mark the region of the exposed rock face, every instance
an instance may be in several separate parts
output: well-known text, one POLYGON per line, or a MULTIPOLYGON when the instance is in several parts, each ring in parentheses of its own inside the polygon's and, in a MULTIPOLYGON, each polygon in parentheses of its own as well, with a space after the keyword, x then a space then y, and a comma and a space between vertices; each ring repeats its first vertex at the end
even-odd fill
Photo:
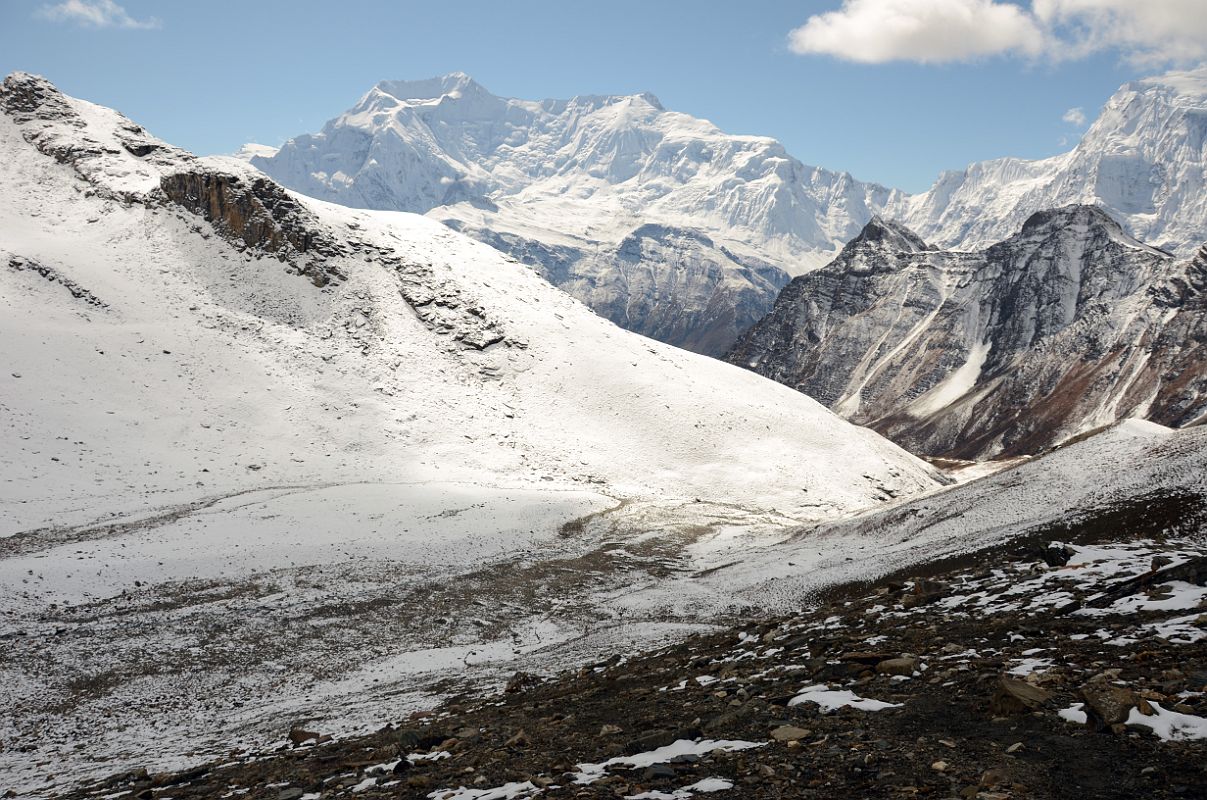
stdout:
POLYGON ((454 218, 445 223, 489 244, 536 269, 544 278, 586 303, 600 315, 625 328, 685 349, 721 358, 742 334, 766 314, 790 276, 778 268, 750 257, 741 257, 697 230, 654 224, 640 226, 615 246, 584 242, 577 245, 550 245, 517 235, 469 227, 454 218))
POLYGON ((108 307, 106 303, 100 299, 90 291, 51 267, 29 258, 14 255, 7 257, 8 268, 18 272, 28 271, 38 275, 50 283, 56 283, 60 285, 73 297, 97 309, 104 309, 108 307))
POLYGON ((980 252, 951 252, 933 248, 899 226, 876 219, 828 267, 794 280, 778 298, 774 310, 740 340, 728 359, 801 390, 857 422, 871 426, 920 454, 966 458, 1035 453, 1084 431, 1136 414, 1172 427, 1191 424, 1207 413, 1207 253, 1185 262, 1133 240, 1101 208, 1072 206, 1034 214, 1014 237, 980 252))
MULTIPOLYGON (((288 193, 272 181, 262 178, 243 180, 238 176, 207 170, 193 170, 163 176, 160 187, 167 199, 206 219, 229 238, 292 263, 297 260, 290 257, 300 254, 334 255, 344 250, 330 237, 318 230, 317 224, 288 193)), ((342 277, 333 267, 325 269, 310 261, 298 267, 319 287, 326 285, 333 275, 342 277)))

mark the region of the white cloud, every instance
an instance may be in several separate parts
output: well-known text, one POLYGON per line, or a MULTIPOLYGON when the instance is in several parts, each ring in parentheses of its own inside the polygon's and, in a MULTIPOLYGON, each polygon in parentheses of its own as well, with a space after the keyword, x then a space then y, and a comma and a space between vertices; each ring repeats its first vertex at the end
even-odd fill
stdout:
POLYGON ((1061 48, 1053 50, 1053 57, 1079 57, 1103 50, 1118 50, 1130 61, 1146 64, 1199 61, 1207 57, 1207 3, 1202 0, 1033 0, 1033 12, 1038 21, 1051 32, 1061 48))
POLYGON ((89 27, 114 27, 132 29, 148 29, 160 27, 160 21, 155 18, 140 20, 134 18, 120 5, 112 0, 66 0, 60 3, 42 6, 38 11, 39 16, 52 21, 66 21, 89 27))
POLYGON ((1068 109, 1062 117, 1063 121, 1078 127, 1083 127, 1087 121, 1086 115, 1083 109, 1079 107, 1068 109))
POLYGON ((1133 62, 1145 64, 1182 63, 1207 59, 1207 0, 1033 0, 1030 4, 1005 0, 844 0, 840 9, 813 16, 789 35, 790 46, 796 53, 829 55, 846 60, 867 63, 906 61, 929 63, 964 61, 991 55, 1042 56, 1054 61, 1085 57, 1095 52, 1114 51, 1133 62))
POLYGON ((845 0, 841 9, 815 16, 790 34, 790 46, 797 53, 816 53, 864 63, 879 63, 902 60, 930 63, 964 60, 1007 52, 1018 52, 1037 55, 1043 48, 1043 34, 1031 16, 1016 5, 985 0, 845 0))

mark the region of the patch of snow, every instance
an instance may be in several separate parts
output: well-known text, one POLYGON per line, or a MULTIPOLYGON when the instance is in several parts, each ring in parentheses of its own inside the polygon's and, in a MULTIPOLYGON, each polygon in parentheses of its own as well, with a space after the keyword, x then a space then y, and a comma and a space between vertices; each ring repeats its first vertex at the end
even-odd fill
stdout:
POLYGON ((1146 727, 1164 741, 1178 741, 1207 739, 1207 718, 1186 714, 1164 709, 1158 703, 1149 701, 1155 712, 1152 716, 1143 715, 1136 707, 1132 709, 1125 724, 1146 727))
POLYGON ((687 755, 703 756, 715 752, 732 752, 762 747, 766 744, 737 740, 694 740, 681 739, 669 745, 650 751, 629 756, 615 757, 597 764, 579 763, 575 784, 590 784, 604 777, 609 766, 623 766, 631 768, 640 768, 668 762, 678 756, 687 755))
POLYGON ((519 800, 533 797, 541 793, 542 789, 536 786, 529 781, 523 782, 510 782, 501 786, 487 789, 476 789, 462 787, 458 789, 444 789, 431 792, 426 796, 431 800, 519 800))
POLYGON ((669 793, 658 790, 652 790, 633 795, 626 796, 626 800, 683 800, 690 797, 694 794, 710 793, 732 789, 734 785, 731 781, 715 777, 703 779, 693 784, 675 790, 669 793))
POLYGON ((897 708, 903 705, 871 699, 862 698, 849 690, 832 690, 825 684, 818 684, 805 688, 789 701, 788 705, 793 706, 805 703, 815 703, 825 712, 833 711, 843 707, 850 707, 865 711, 877 711, 890 708, 897 708))
POLYGON ((1080 702, 1073 704, 1067 708, 1061 709, 1057 711, 1058 716, 1070 723, 1077 724, 1085 724, 1087 720, 1087 716, 1083 709, 1085 704, 1080 702))

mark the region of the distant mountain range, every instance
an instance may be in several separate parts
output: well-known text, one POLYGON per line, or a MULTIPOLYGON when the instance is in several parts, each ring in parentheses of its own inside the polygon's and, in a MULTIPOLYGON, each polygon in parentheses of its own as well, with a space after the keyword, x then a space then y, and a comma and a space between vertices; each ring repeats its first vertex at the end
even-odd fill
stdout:
POLYGON ((944 175, 925 193, 912 195, 799 162, 772 138, 728 135, 706 121, 664 109, 653 95, 575 97, 570 100, 528 101, 496 97, 461 72, 426 81, 383 81, 319 133, 295 137, 274 153, 246 154, 252 163, 291 189, 353 207, 421 212, 510 253, 618 324, 687 349, 720 356, 770 308, 779 289, 793 276, 824 266, 876 215, 902 223, 940 247, 978 249, 1013 234, 1033 212, 1076 203, 1103 206, 1131 234, 1178 255, 1190 255, 1207 236, 1203 142, 1207 132, 1207 70, 1173 73, 1128 84, 1112 97, 1079 146, 1064 155, 1038 161, 1003 158, 944 175))

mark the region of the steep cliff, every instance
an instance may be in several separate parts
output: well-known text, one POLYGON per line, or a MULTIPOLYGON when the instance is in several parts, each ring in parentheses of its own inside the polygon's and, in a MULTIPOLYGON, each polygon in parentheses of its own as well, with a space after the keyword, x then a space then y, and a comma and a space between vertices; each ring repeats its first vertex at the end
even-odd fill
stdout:
POLYGON ((898 226, 876 219, 828 267, 795 279, 778 298, 772 312, 742 337, 728 359, 809 394, 855 422, 871 426, 918 454, 967 458, 1035 453, 1080 433, 1133 415, 1175 427, 1196 422, 1207 410, 1207 306, 1204 302, 1204 253, 1185 261, 1131 239, 1105 211, 1093 206, 1071 206, 1032 215, 1015 236, 979 252, 942 251, 898 226))

